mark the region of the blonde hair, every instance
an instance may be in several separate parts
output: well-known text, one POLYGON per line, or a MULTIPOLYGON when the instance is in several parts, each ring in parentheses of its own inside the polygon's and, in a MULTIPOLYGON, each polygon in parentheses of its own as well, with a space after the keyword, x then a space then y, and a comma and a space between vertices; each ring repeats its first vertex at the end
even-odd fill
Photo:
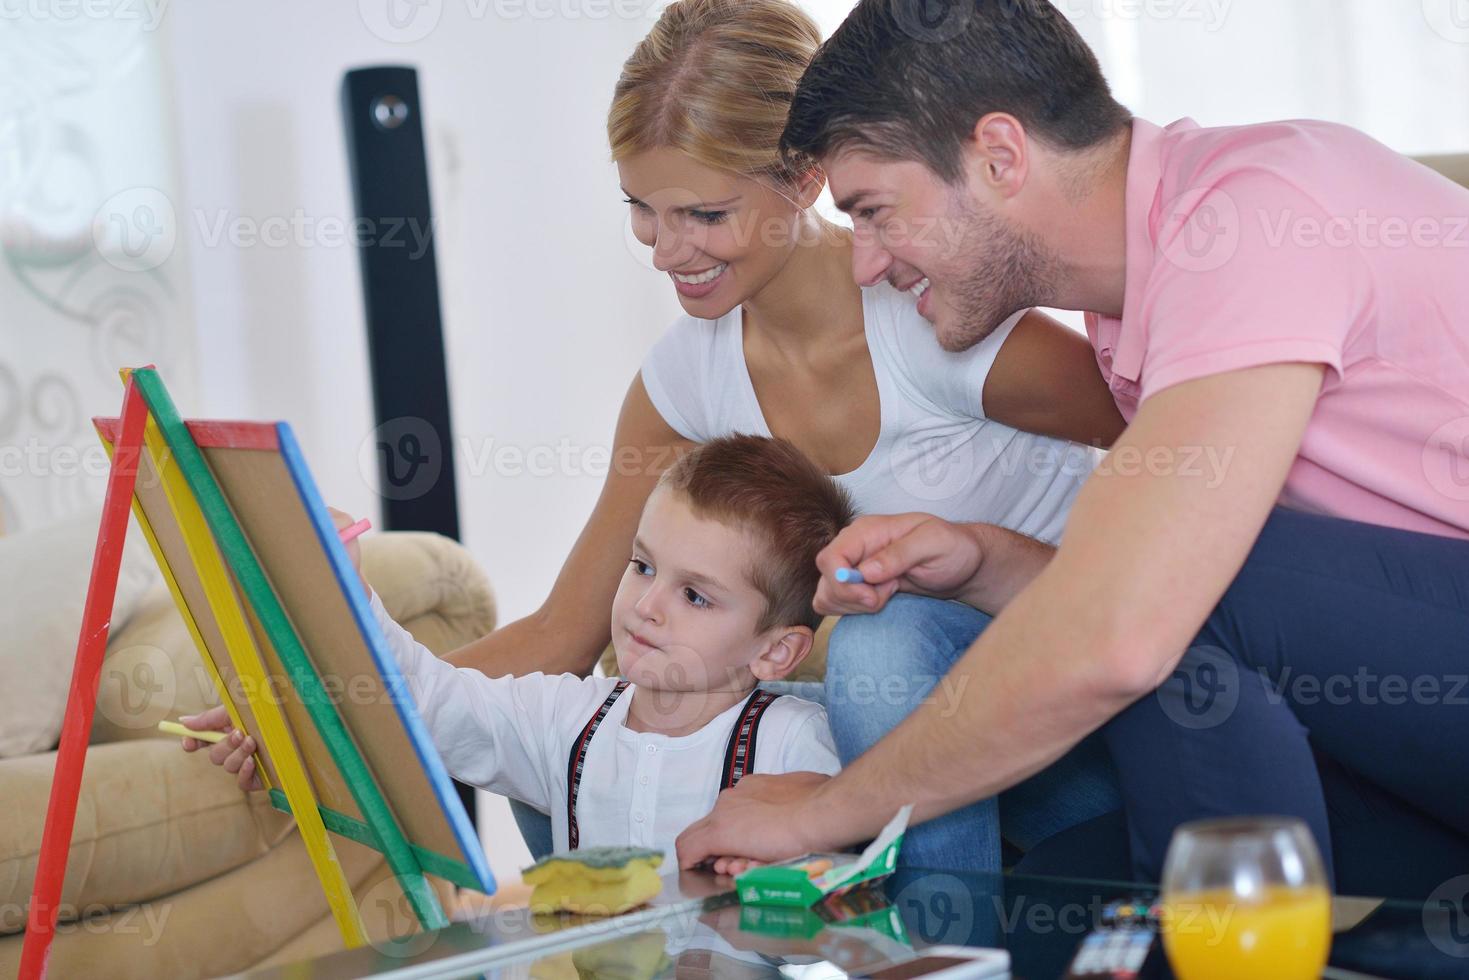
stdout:
POLYGON ((614 162, 655 147, 678 149, 704 165, 750 177, 793 183, 806 162, 781 156, 780 139, 797 83, 822 41, 818 27, 807 14, 788 0, 679 0, 667 8, 624 65, 608 115, 608 134, 614 162))

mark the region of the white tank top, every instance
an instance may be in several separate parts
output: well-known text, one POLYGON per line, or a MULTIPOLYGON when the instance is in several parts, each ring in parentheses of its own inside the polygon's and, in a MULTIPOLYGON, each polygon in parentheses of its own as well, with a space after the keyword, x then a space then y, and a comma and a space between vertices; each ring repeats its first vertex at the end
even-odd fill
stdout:
MULTIPOLYGON (((951 521, 992 523, 1056 544, 1080 486, 1100 459, 1100 451, 1058 439, 1023 432, 985 417, 982 399, 985 380, 999 350, 1025 311, 1011 316, 995 332, 970 350, 954 354, 939 347, 930 324, 917 313, 914 299, 886 284, 862 288, 865 330, 880 397, 880 433, 870 455, 856 470, 835 476, 864 514, 927 512, 951 521)), ((696 443, 735 433, 770 435, 744 359, 742 313, 738 307, 716 321, 681 316, 657 342, 644 361, 640 374, 652 403, 672 429, 696 443)))

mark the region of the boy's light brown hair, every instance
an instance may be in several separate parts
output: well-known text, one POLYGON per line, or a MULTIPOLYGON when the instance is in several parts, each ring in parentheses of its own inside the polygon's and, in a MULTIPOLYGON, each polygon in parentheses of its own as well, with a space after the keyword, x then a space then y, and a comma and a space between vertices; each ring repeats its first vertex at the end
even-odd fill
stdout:
POLYGON ((744 528, 756 537, 758 558, 747 576, 766 601, 766 609, 757 626, 757 632, 777 626, 805 625, 815 630, 823 618, 811 608, 819 580, 815 557, 856 515, 848 493, 788 440, 750 435, 733 435, 708 441, 679 459, 661 478, 659 483, 683 496, 698 517, 744 528))

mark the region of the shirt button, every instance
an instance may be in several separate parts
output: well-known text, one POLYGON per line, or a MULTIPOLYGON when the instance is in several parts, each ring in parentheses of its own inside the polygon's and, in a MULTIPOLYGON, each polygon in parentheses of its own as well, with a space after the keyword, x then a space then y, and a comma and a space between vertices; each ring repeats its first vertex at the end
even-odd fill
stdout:
POLYGON ((656 747, 652 745, 648 745, 646 751, 650 754, 656 753, 656 747))
POLYGON ((644 823, 644 815, 641 813, 636 813, 635 816, 635 821, 639 823, 644 823))
POLYGON ((649 782, 649 777, 645 775, 641 777, 640 781, 642 785, 647 785, 649 782))

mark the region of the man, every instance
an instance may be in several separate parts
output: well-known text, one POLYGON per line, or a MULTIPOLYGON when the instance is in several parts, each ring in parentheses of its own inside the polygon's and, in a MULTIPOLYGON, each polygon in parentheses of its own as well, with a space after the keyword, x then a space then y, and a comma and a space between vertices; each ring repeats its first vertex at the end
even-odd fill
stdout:
POLYGON ((1469 491, 1469 193, 1350 129, 1313 121, 1203 130, 1187 119, 1164 129, 1131 117, 1112 98, 1091 51, 1045 0, 970 1, 938 24, 918 19, 904 0, 863 0, 812 63, 797 92, 785 136, 788 152, 820 164, 856 231, 855 278, 929 287, 919 303, 946 349, 971 347, 1018 307, 1041 305, 1088 311, 1088 333, 1128 428, 1079 496, 1057 551, 994 527, 952 525, 916 515, 860 519, 823 553, 819 609, 876 613, 898 590, 962 600, 997 617, 953 666, 946 689, 965 692, 957 710, 926 703, 829 783, 801 777, 746 781, 678 842, 684 867, 720 855, 769 860, 867 839, 905 802, 927 819, 1019 783, 1100 727, 1119 771, 1134 874, 1156 881, 1172 830, 1188 818, 1282 812, 1307 822, 1333 871, 1333 833, 1343 886, 1380 879, 1358 871, 1340 833, 1346 824, 1433 845, 1416 860, 1388 861, 1397 891, 1426 892, 1469 857, 1469 491), (868 584, 837 585, 832 572, 857 566, 868 584))

